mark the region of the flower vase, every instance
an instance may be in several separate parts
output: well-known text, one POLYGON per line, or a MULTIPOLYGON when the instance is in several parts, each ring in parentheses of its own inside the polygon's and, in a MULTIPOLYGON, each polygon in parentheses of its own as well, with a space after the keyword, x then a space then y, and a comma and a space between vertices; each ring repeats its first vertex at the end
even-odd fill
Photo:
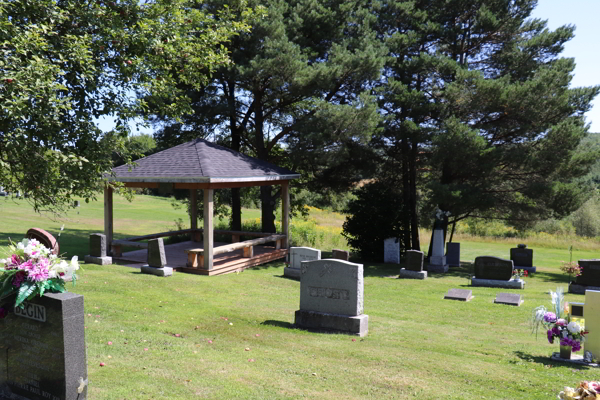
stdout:
POLYGON ((560 345, 560 358, 565 359, 571 359, 571 355, 572 347, 567 345, 560 345))

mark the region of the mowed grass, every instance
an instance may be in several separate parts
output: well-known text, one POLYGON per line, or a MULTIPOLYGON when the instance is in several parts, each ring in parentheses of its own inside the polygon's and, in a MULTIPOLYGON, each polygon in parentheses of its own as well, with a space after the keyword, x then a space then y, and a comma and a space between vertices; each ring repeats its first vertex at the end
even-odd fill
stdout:
MULTIPOLYGON (((365 338, 303 331, 294 327, 294 313, 299 307, 300 283, 283 277, 283 263, 279 262, 224 276, 210 277, 178 273, 169 278, 141 275, 137 269, 121 266, 85 265, 76 287, 68 289, 85 296, 85 316, 90 399, 301 399, 552 399, 564 385, 572 386, 583 380, 600 380, 600 370, 550 361, 549 355, 559 347, 547 343, 544 332, 537 336, 531 334, 528 322, 533 308, 539 305, 550 306, 548 291, 567 286, 567 277, 557 269, 561 260, 569 261, 567 250, 534 249, 534 261, 541 273, 527 279, 526 290, 514 292, 524 295, 525 303, 520 308, 493 304, 496 294, 508 289, 468 287, 472 268, 467 263, 443 275, 432 275, 425 281, 396 279, 399 266, 365 262, 365 314, 369 314, 369 335, 365 338), (443 295, 451 288, 472 289, 475 298, 467 303, 444 300, 443 295)), ((186 218, 182 211, 172 210, 168 200, 139 196, 131 210, 119 204, 120 216, 115 216, 116 233, 124 236, 162 231, 176 218, 186 218)), ((79 215, 71 215, 62 235, 61 244, 70 254, 87 254, 87 237, 82 233, 102 231, 102 204, 82 205, 79 215)), ((23 202, 7 207, 3 201, 0 205, 4 223, 0 229, 0 240, 19 234, 34 225, 54 232, 63 222, 48 222, 31 214, 23 202)), ((462 260, 470 260, 479 255, 497 255, 508 259, 510 246, 502 243, 462 242, 462 260)), ((574 259, 600 257, 600 252, 574 252, 574 259)), ((567 295, 568 301, 584 301, 584 295, 567 295)))

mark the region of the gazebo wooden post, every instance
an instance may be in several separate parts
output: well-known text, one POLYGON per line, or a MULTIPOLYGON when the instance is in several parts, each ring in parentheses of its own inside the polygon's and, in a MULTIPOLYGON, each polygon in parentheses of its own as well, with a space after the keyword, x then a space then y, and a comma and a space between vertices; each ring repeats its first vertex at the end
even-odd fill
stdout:
POLYGON ((213 230, 213 199, 214 189, 203 189, 203 204, 204 212, 203 216, 204 228, 203 232, 204 262, 204 270, 211 270, 213 267, 213 247, 214 243, 213 230))
POLYGON ((282 234, 286 235, 286 237, 283 241, 282 246, 285 249, 287 249, 289 245, 289 208, 290 204, 289 191, 289 181, 284 181, 281 185, 282 210, 282 234))
POLYGON ((106 237, 108 254, 112 256, 112 245, 111 245, 113 238, 113 190, 110 186, 106 185, 104 191, 104 233, 106 237))
MULTIPOLYGON (((196 230, 198 226, 197 221, 198 220, 197 215, 198 217, 197 210, 197 189, 190 189, 190 211, 191 225, 190 225, 192 230, 196 230)), ((194 241, 195 241, 196 236, 196 232, 192 232, 190 235, 191 239, 189 240, 194 241)))

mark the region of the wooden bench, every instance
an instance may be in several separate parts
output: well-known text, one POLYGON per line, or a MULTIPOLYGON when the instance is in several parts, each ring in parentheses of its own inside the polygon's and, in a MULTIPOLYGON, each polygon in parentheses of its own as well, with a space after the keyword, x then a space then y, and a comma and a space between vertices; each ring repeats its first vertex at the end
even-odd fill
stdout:
POLYGON ((111 242, 112 254, 113 256, 117 257, 121 257, 122 255, 122 246, 126 246, 131 247, 148 249, 148 244, 144 242, 140 242, 128 240, 115 240, 111 242))
MULTIPOLYGON (((213 249, 213 256, 216 255, 230 252, 242 249, 244 258, 252 258, 254 254, 253 247, 254 246, 270 242, 276 242, 276 248, 277 250, 281 248, 282 242, 286 237, 286 235, 276 235, 278 234, 259 238, 217 247, 213 249)), ((187 266, 193 268, 203 267, 204 263, 204 248, 197 248, 195 249, 188 249, 184 251, 188 254, 187 266)))

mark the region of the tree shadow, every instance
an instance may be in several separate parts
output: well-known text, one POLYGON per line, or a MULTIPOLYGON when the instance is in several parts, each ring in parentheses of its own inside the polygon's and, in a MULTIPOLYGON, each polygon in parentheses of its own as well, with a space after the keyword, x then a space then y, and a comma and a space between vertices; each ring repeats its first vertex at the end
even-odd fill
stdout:
POLYGON ((562 283, 569 284, 569 277, 563 273, 543 272, 535 272, 537 273, 533 274, 536 278, 540 279, 545 282, 549 282, 562 283))
POLYGON ((530 362, 534 362, 546 365, 550 365, 553 367, 559 366, 563 367, 567 367, 571 369, 583 370, 587 370, 591 368, 596 368, 586 365, 585 365, 554 360, 550 357, 534 356, 530 354, 526 353, 522 351, 514 351, 513 353, 519 358, 524 361, 530 362))

